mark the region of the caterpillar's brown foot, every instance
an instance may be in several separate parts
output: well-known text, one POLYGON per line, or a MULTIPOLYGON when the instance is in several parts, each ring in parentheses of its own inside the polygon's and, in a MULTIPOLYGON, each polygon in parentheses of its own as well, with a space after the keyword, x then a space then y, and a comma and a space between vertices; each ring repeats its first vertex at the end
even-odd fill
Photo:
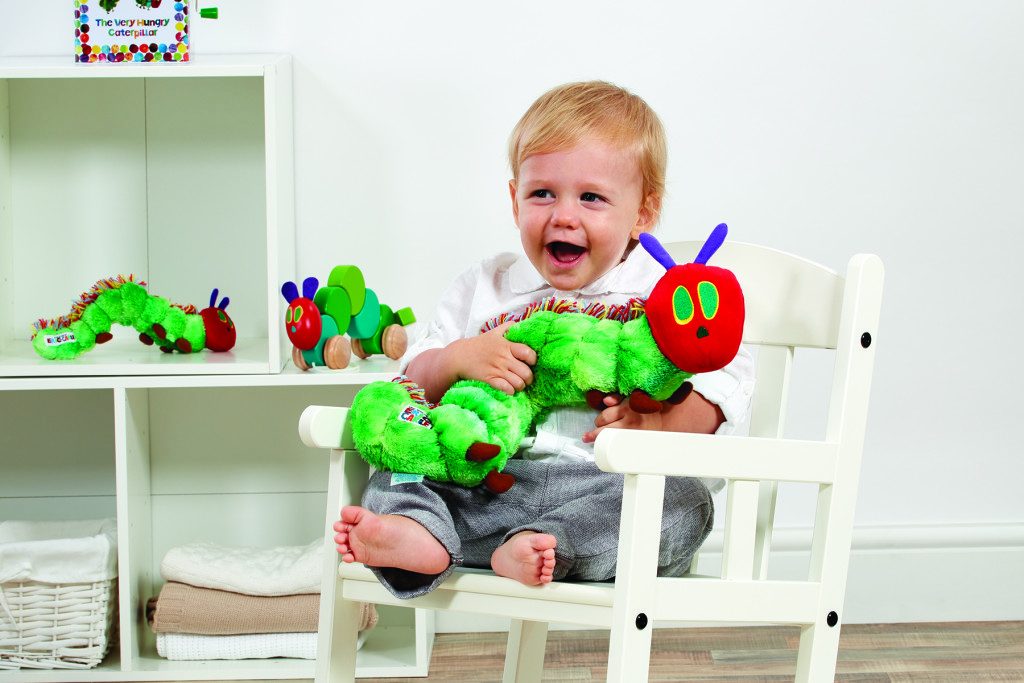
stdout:
POLYGON ((648 394, 638 389, 632 392, 629 399, 629 407, 635 412, 642 414, 649 414, 661 411, 662 407, 661 402, 654 399, 648 394))
POLYGON ((593 389, 586 392, 585 399, 587 404, 591 409, 601 411, 606 407, 604 400, 606 396, 611 396, 615 397, 621 403, 622 395, 615 392, 603 392, 597 389, 593 389))
POLYGON ((512 475, 492 470, 485 477, 482 484, 489 490, 497 494, 501 494, 506 492, 515 484, 515 479, 512 475))
POLYGON ((110 341, 113 337, 112 333, 108 332, 104 332, 96 335, 95 340, 96 344, 101 344, 110 341))
POLYGON ((496 457, 500 454, 500 446, 484 442, 474 442, 468 449, 466 453, 466 460, 472 462, 484 462, 492 459, 496 457))
POLYGON ((139 333, 139 339, 144 345, 150 346, 154 344, 154 340, 150 336, 145 333, 139 333))
POLYGON ((152 330, 158 339, 162 340, 166 340, 167 333, 164 327, 158 323, 153 325, 152 330))
POLYGON ((677 405, 683 402, 693 390, 693 384, 686 380, 666 401, 672 405, 677 405))
POLYGON ((192 347, 191 343, 187 340, 183 338, 180 338, 176 340, 175 344, 180 351, 187 354, 192 352, 192 347))

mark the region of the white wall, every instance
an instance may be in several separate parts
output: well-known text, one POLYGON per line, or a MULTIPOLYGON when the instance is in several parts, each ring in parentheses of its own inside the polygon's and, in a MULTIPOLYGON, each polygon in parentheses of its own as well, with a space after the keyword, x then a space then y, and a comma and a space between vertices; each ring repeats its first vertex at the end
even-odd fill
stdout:
MULTIPOLYGON (((843 3, 742 1, 719 3, 584 0, 505 3, 405 0, 360 3, 209 0, 221 10, 219 21, 194 20, 194 54, 271 51, 294 54, 298 273, 323 277, 338 263, 357 263, 386 303, 413 306, 421 318, 429 318, 439 291, 463 265, 486 254, 519 246, 507 200, 506 136, 521 113, 542 90, 568 80, 602 78, 627 86, 647 99, 663 118, 670 136, 669 194, 660 235, 666 239, 700 239, 719 221, 729 222, 733 238, 793 250, 841 270, 853 252, 877 252, 887 265, 887 286, 857 522, 860 527, 996 525, 1007 530, 1003 544, 1024 546, 1019 489, 1024 467, 1016 437, 1024 372, 1019 364, 1001 363, 1024 331, 1015 283, 1024 227, 1024 4, 1011 0, 968 3, 912 1, 843 3)), ((6 3, 0 30, 0 56, 72 54, 71 2, 6 3)), ((810 402, 792 407, 799 430, 824 413, 810 402)), ((804 503, 780 509, 781 525, 798 525, 804 503)))

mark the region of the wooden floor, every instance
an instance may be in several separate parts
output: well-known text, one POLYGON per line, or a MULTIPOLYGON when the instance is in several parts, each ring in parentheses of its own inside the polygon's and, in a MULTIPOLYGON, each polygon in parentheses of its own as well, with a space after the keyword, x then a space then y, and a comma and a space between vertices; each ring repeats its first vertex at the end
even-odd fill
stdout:
MULTIPOLYGON (((930 624, 846 625, 842 629, 836 680, 868 683, 1024 681, 1024 622, 963 622, 930 624)), ((795 667, 798 632, 794 627, 766 627, 655 629, 650 681, 696 681, 739 682, 792 680, 795 667)), ((484 683, 501 680, 506 635, 501 633, 475 633, 437 635, 428 680, 484 683)), ((597 631, 553 631, 549 633, 543 681, 605 681, 608 633, 597 631)), ((373 679, 392 683, 425 681, 421 678, 373 679)))

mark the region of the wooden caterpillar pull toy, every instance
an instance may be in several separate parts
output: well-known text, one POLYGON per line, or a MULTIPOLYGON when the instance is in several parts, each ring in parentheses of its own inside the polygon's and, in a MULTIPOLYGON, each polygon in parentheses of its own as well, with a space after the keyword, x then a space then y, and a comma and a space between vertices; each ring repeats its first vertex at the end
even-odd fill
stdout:
POLYGON ((296 282, 287 282, 281 287, 282 294, 289 305, 285 315, 285 330, 293 345, 292 358, 295 366, 305 371, 314 366, 325 366, 332 369, 347 368, 352 354, 365 359, 373 354, 382 353, 392 359, 400 358, 407 348, 408 336, 404 326, 416 321, 411 307, 393 311, 387 304, 381 304, 376 293, 365 286, 364 276, 358 267, 351 265, 339 265, 332 270, 325 286, 320 288, 318 278, 310 277, 303 280, 301 297, 296 282), (352 340, 346 344, 346 334, 352 340))

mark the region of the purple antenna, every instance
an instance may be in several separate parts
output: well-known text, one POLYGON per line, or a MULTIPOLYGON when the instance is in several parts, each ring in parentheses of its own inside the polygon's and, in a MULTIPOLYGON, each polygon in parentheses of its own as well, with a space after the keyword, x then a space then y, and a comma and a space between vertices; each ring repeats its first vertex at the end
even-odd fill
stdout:
POLYGON ((281 291, 283 296, 288 303, 290 303, 298 297, 298 290, 296 284, 290 281, 286 281, 282 286, 281 291))
POLYGON ((728 232, 727 224, 721 223, 714 228, 714 229, 700 251, 693 263, 705 264, 723 244, 728 232))
POLYGON ((210 300, 209 306, 214 307, 218 293, 218 289, 214 288, 211 295, 210 300))
POLYGON ((643 231, 638 238, 641 244, 648 253, 660 264, 667 270, 670 269, 676 265, 675 261, 667 251, 655 237, 649 233, 643 231))
POLYGON ((318 282, 317 278, 312 276, 305 279, 303 283, 303 296, 309 300, 313 300, 316 294, 318 287, 318 282))
POLYGON ((230 301, 229 297, 225 296, 221 301, 219 306, 217 307, 222 311, 226 309, 230 302, 230 301))

